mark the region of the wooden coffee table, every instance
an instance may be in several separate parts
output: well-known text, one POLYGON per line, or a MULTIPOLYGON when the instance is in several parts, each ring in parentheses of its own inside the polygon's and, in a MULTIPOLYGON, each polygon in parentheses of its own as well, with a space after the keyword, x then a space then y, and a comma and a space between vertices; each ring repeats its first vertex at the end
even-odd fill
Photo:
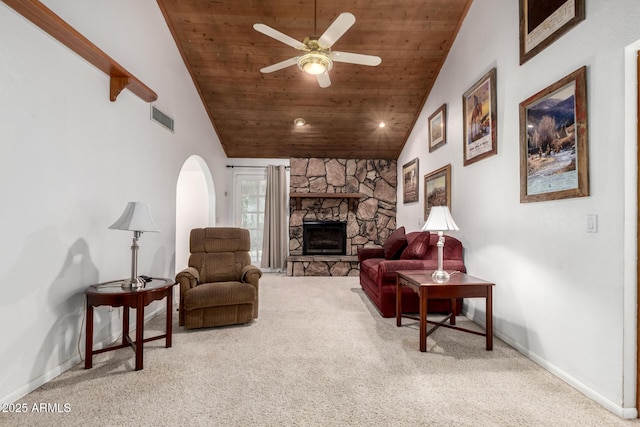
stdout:
POLYGON ((427 336, 441 326, 479 335, 486 336, 486 350, 492 350, 493 346, 492 319, 492 288, 495 284, 471 276, 464 273, 454 272, 446 283, 438 283, 431 277, 432 271, 421 270, 397 271, 396 312, 396 324, 400 328, 402 317, 418 320, 420 325, 420 352, 426 352, 426 344, 427 336), (479 332, 455 326, 456 298, 486 298, 486 333, 479 332), (451 299, 451 313, 439 322, 429 321, 427 317, 427 303, 429 298, 436 299, 451 299), (401 286, 406 286, 414 290, 419 296, 419 317, 402 314, 402 295, 401 286), (436 324, 427 332, 427 323, 436 324), (448 319, 450 324, 445 324, 448 319))

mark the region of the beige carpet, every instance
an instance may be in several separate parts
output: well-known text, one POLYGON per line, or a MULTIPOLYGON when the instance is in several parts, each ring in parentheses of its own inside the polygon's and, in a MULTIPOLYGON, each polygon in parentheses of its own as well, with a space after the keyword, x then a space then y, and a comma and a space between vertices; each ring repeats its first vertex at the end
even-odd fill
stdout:
MULTIPOLYGON (((94 369, 85 370, 82 363, 17 402, 29 407, 41 403, 57 404, 68 412, 54 413, 0 414, 0 425, 15 426, 26 425, 105 426, 109 425, 232 426, 619 426, 638 423, 620 419, 500 341, 495 339, 493 352, 484 350, 484 337, 441 328, 428 338, 428 353, 419 353, 417 323, 405 319, 408 326, 397 328, 394 319, 383 319, 363 293, 356 278, 296 278, 270 274, 262 277, 260 317, 250 325, 190 331, 175 327, 172 349, 164 349, 164 341, 154 341, 145 345, 144 370, 133 372, 134 358, 130 348, 94 356, 94 369)), ((148 332, 162 331, 164 312, 147 325, 148 332)), ((460 317, 459 324, 471 328, 478 326, 460 317)))

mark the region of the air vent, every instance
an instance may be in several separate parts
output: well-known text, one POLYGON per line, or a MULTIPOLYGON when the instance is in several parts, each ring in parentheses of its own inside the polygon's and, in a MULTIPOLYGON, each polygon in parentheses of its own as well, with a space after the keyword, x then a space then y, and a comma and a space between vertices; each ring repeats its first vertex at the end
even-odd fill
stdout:
POLYGON ((174 131, 174 120, 154 106, 151 106, 151 120, 156 122, 165 128, 172 132, 174 131))

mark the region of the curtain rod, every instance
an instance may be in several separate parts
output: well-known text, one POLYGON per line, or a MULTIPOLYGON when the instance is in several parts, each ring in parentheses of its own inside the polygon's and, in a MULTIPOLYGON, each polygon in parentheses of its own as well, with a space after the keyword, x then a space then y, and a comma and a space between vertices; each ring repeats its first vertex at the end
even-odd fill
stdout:
MULTIPOLYGON (((268 167, 266 166, 254 166, 256 165, 250 166, 246 166, 230 165, 226 165, 227 168, 258 168, 265 169, 268 167)), ((288 169, 291 167, 289 166, 285 166, 285 168, 288 169)), ((276 165, 279 166, 283 166, 285 165, 276 165)))

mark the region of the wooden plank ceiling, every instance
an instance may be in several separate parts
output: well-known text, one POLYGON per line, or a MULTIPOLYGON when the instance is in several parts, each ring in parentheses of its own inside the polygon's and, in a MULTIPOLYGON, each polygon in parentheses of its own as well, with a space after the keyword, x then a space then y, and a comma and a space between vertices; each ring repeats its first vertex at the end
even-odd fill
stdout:
POLYGON ((370 158, 397 159, 412 129, 472 0, 316 0, 253 0, 157 0, 199 92, 210 118, 228 157, 282 158, 299 157, 370 158), (331 87, 320 88, 315 78, 304 73, 296 65, 268 74, 261 74, 260 69, 298 55, 299 51, 254 30, 253 23, 263 23, 297 40, 313 34, 321 35, 341 12, 351 12, 357 21, 333 46, 333 50, 380 56, 382 64, 375 67, 336 62, 330 72, 331 87), (303 117, 308 124, 296 128, 293 119, 303 117), (386 122, 384 129, 378 126, 379 122, 386 122))

